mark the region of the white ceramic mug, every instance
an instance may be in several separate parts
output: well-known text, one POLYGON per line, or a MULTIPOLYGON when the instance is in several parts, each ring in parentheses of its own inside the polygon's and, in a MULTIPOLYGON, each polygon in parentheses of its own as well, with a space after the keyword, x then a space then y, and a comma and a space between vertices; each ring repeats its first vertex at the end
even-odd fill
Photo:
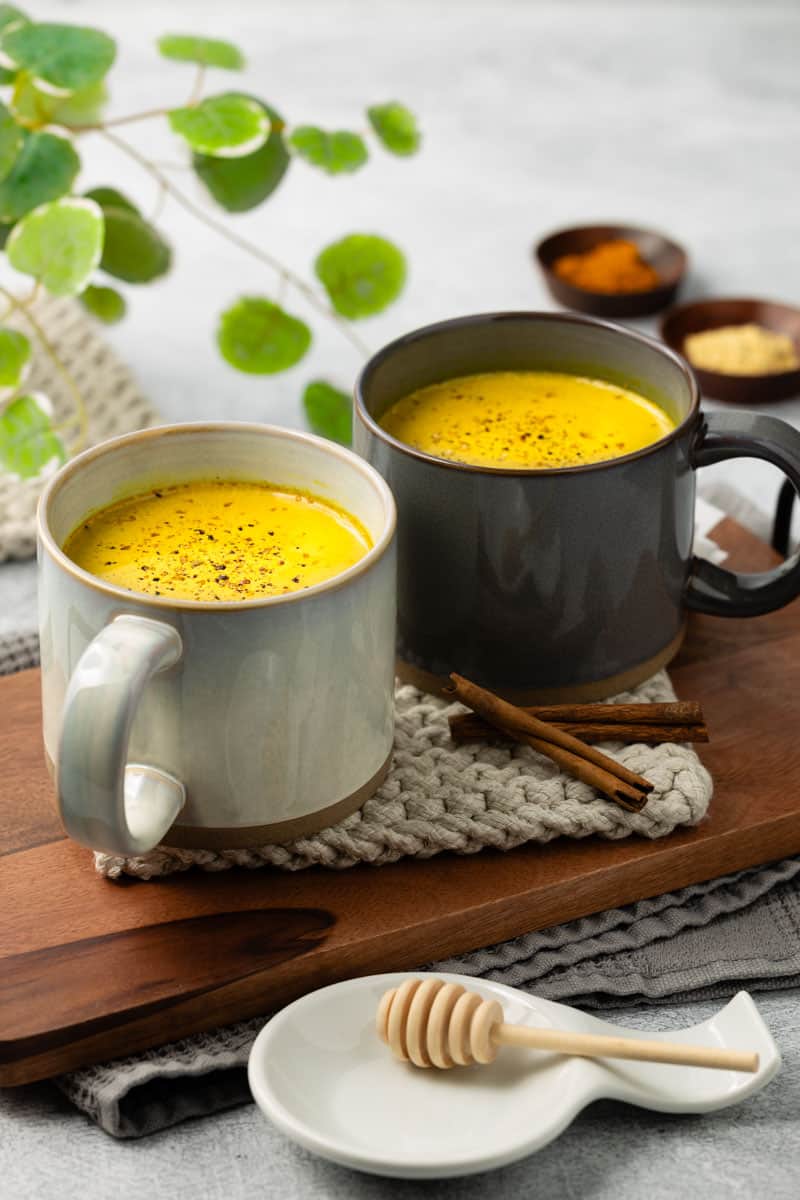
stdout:
POLYGON ((358 808, 386 776, 392 749, 395 618, 395 507, 391 493, 377 472, 352 452, 313 436, 259 424, 210 423, 162 427, 121 437, 88 450, 64 466, 44 491, 38 513, 40 622, 45 753, 57 787, 59 810, 68 834, 89 847, 125 855, 144 853, 160 842, 183 847, 232 848, 287 840, 328 826, 358 808), (84 517, 116 500, 162 485, 217 476, 300 488, 335 502, 358 518, 372 536, 373 548, 348 570, 305 590, 245 601, 208 603, 133 593, 81 570, 60 548, 84 517))

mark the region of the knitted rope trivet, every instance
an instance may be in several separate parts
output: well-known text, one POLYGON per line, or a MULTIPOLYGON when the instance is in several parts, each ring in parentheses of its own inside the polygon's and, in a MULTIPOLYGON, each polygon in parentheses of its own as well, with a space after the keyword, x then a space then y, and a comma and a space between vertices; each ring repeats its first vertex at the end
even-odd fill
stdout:
MULTIPOLYGON (((456 746, 450 739, 447 717, 461 709, 406 685, 397 687, 395 701, 396 731, 393 763, 384 785, 356 813, 314 835, 281 844, 217 852, 160 847, 146 855, 130 858, 97 853, 94 860, 99 873, 113 878, 125 873, 147 879, 198 866, 214 872, 236 865, 254 867, 269 865, 295 871, 315 864, 340 869, 360 863, 383 864, 408 856, 427 858, 446 850, 468 855, 489 847, 506 850, 530 841, 545 843, 559 836, 582 838, 594 834, 614 840, 634 833, 651 838, 662 837, 680 825, 694 825, 705 816, 712 794, 712 780, 690 745, 664 744, 655 746, 609 742, 604 748, 627 767, 646 776, 655 786, 642 812, 632 813, 598 795, 528 747, 472 743, 456 746)), ((621 701, 658 702, 676 699, 666 672, 662 671, 637 689, 616 698, 621 701)))
MULTIPOLYGON (((73 300, 43 298, 33 308, 34 313, 83 396, 88 420, 86 447, 122 433, 158 424, 158 415, 141 393, 129 370, 95 331, 97 326, 73 300)), ((58 465, 54 462, 50 468, 33 479, 25 479, 0 471, 0 560, 29 557, 35 552, 35 514, 39 496, 47 480, 58 465)), ((56 422, 62 422, 74 413, 72 396, 64 380, 35 339, 31 338, 33 349, 31 369, 25 383, 25 389, 43 392, 52 401, 56 422)), ((5 322, 30 335, 22 316, 14 315, 5 322)))

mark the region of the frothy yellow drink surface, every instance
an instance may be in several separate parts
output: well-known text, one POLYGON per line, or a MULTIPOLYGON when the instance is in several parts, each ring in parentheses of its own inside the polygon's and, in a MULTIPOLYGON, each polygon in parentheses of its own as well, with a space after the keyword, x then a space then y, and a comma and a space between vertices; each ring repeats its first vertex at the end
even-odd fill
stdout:
POLYGON ((358 521, 339 508, 308 493, 258 483, 212 480, 188 482, 164 487, 116 503, 87 518, 69 537, 63 550, 78 566, 120 587, 169 598, 205 601, 234 601, 281 594, 303 589, 340 573, 362 558, 373 543, 358 521))
POLYGON ((657 405, 634 392, 608 382, 563 373, 500 371, 461 377, 427 386, 396 401, 381 417, 379 424, 395 438, 428 454, 468 464, 508 468, 534 469, 573 466, 616 458, 657 441, 675 427, 670 417, 657 405))

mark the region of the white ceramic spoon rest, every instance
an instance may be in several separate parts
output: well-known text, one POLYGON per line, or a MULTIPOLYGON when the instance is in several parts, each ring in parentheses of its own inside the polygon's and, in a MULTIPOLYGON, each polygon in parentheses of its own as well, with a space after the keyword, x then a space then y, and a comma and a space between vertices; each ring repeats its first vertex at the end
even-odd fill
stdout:
MULTIPOLYGON (((584 1106, 602 1097, 664 1112, 705 1113, 736 1103, 764 1087, 780 1067, 779 1053, 750 996, 742 991, 711 1019, 692 1028, 647 1036, 652 1039, 756 1052, 761 1063, 755 1074, 622 1060, 593 1060, 537 1051, 500 1053, 490 1065, 454 1071, 426 1071, 394 1060, 375 1032, 375 1015, 384 992, 421 973, 397 973, 345 981, 307 995, 277 1014, 258 1035, 250 1056, 249 1081, 255 1099, 269 1120, 300 1144, 334 1162, 377 1174, 419 1178, 463 1175, 507 1164, 544 1146, 566 1128, 584 1106)), ((638 1038, 642 1034, 502 985, 455 975, 441 976, 502 1004, 508 1022, 576 1032, 638 1038)))

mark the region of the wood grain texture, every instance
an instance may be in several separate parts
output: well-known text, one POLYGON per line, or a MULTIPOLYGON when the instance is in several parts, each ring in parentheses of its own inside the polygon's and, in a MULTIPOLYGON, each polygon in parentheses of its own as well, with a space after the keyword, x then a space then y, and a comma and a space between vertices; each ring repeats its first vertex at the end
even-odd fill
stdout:
POLYGON ((43 765, 43 746, 41 728, 41 709, 37 671, 26 671, 2 680, 0 695, 2 699, 0 726, 0 809, 0 856, 9 854, 16 850, 64 839, 65 834, 54 807, 51 781, 43 765))
MULTIPOLYGON (((306 991, 349 976, 407 968, 800 851, 800 800, 795 799, 800 752, 800 602, 758 620, 693 619, 685 649, 671 671, 679 696, 701 700, 713 741, 699 752, 715 776, 716 791, 709 816, 700 826, 653 842, 642 839, 565 841, 461 858, 448 855, 376 868, 361 866, 339 872, 311 869, 293 874, 267 869, 206 874, 195 870, 156 881, 112 883, 94 874, 90 853, 63 837, 52 810, 52 789, 42 758, 38 711, 38 672, 27 672, 0 682, 0 771, 0 1034, 0 1084, 17 1084, 137 1050, 240 1018, 263 1014, 306 991)), ((740 569, 764 569, 775 560, 769 549, 727 520, 714 532, 740 569)))

